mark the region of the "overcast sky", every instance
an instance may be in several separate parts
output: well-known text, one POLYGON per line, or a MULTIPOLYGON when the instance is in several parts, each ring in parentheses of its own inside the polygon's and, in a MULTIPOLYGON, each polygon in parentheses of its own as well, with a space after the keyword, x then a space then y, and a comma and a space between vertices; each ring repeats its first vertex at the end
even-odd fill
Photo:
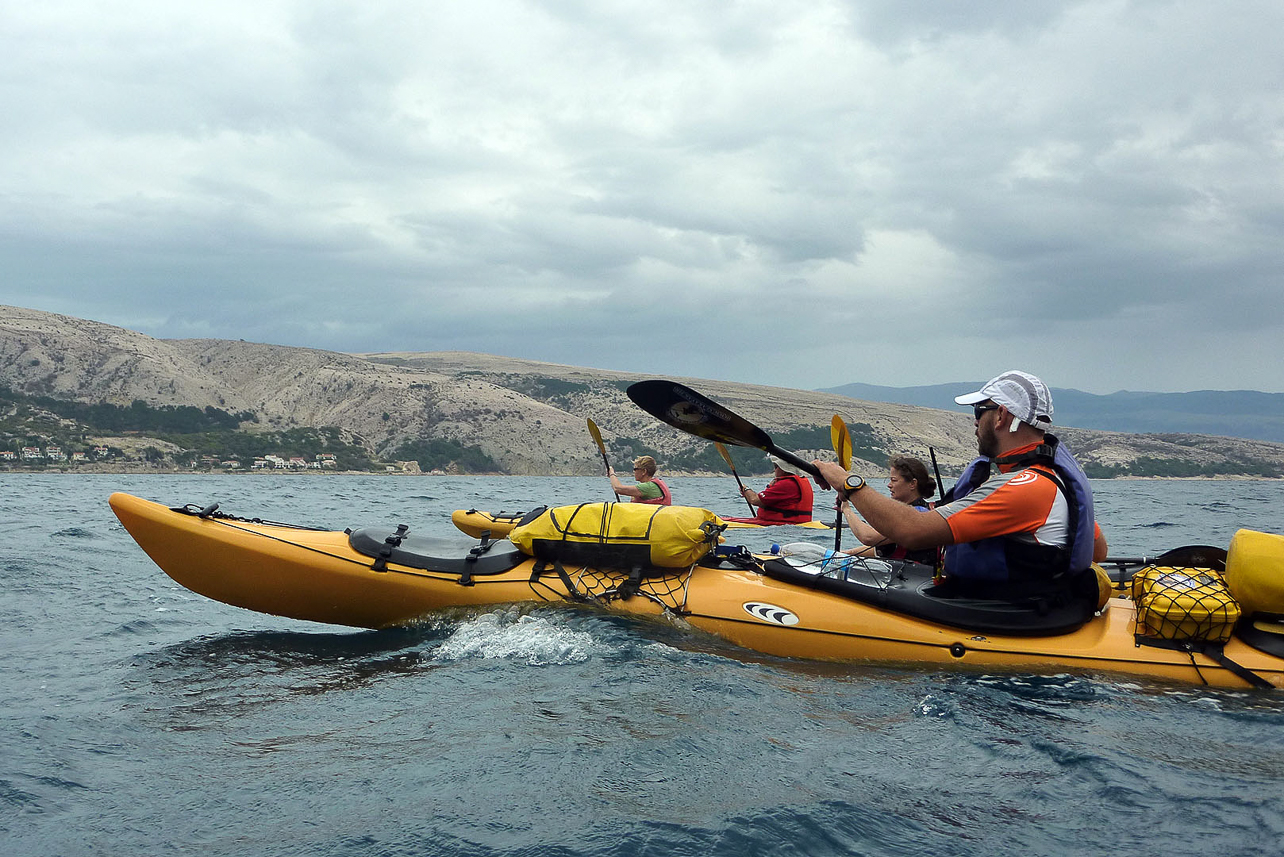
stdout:
POLYGON ((601 368, 814 388, 857 381, 898 386, 981 379, 1015 367, 1085 391, 1284 388, 1284 2, 990 2, 881 0, 330 2, 47 2, 0 5, 0 302, 100 320, 162 338, 219 337, 356 352, 465 350, 601 368))

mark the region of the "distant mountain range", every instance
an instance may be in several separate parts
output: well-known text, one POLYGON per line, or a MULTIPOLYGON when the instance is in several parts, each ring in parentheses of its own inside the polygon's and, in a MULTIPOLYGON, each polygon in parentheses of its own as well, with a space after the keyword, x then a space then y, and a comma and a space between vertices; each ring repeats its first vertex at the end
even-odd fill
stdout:
MULTIPOLYGON (((1070 388, 1052 388, 1055 425, 1130 433, 1183 433, 1215 435, 1284 443, 1284 394, 1240 390, 1167 393, 1122 391, 1106 395, 1093 394, 1070 388)), ((819 390, 861 400, 958 410, 953 397, 980 388, 980 381, 899 388, 855 383, 819 390)))
MULTIPOLYGON (((458 352, 350 354, 230 340, 161 340, 98 322, 24 308, 0 306, 0 469, 254 470, 275 459, 344 470, 480 472, 528 475, 602 475, 603 459, 587 428, 586 417, 599 425, 609 460, 619 469, 641 453, 656 456, 666 473, 726 473, 726 463, 709 441, 675 430, 633 405, 625 390, 645 375, 458 352)), ((1092 396, 1075 391, 1056 391, 1056 423, 1090 476, 1284 477, 1284 442, 1257 439, 1272 425, 1282 440, 1280 396, 1250 393, 1123 394, 1092 396)), ((704 379, 677 378, 770 433, 775 444, 809 458, 832 454, 832 418, 840 415, 849 427, 855 456, 869 475, 879 474, 891 454, 934 455, 946 476, 956 474, 977 450, 972 413, 953 404, 953 396, 977 385, 964 383, 906 390, 848 384, 841 393, 797 390, 704 379)), ((738 472, 761 478, 771 466, 761 450, 735 447, 738 472)))

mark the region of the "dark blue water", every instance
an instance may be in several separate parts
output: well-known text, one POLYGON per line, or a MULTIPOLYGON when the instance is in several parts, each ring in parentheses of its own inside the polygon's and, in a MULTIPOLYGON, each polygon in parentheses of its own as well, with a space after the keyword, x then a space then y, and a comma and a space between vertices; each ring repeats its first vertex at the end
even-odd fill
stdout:
MULTIPOLYGON (((635 622, 585 609, 545 607, 458 613, 398 631, 361 632, 262 616, 205 600, 178 587, 150 563, 109 513, 106 495, 120 489, 168 503, 221 501, 225 511, 330 527, 406 521, 423 534, 451 532, 450 511, 468 506, 507 511, 608 496, 605 480, 307 476, 184 477, 0 475, 0 636, 0 855, 804 855, 1279 854, 1284 852, 1284 693, 1229 692, 1096 675, 1021 676, 819 664, 762 657, 667 624, 635 622)), ((1101 482, 1097 503, 1115 555, 1151 554, 1184 543, 1226 544, 1238 526, 1280 532, 1284 482, 1101 482)), ((674 480, 680 499, 735 515, 739 501, 730 479, 674 480)), ((780 535, 756 533, 743 540, 755 548, 780 535)))

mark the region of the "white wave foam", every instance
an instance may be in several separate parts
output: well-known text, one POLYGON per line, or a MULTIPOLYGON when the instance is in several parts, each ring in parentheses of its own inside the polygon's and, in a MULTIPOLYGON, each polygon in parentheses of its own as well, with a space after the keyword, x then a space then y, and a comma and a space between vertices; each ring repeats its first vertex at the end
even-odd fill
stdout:
POLYGON ((520 615, 510 610, 479 615, 461 625, 434 652, 434 659, 440 661, 460 661, 474 658, 522 660, 532 665, 559 665, 581 663, 593 656, 610 652, 610 648, 597 640, 589 633, 558 625, 541 615, 520 615))

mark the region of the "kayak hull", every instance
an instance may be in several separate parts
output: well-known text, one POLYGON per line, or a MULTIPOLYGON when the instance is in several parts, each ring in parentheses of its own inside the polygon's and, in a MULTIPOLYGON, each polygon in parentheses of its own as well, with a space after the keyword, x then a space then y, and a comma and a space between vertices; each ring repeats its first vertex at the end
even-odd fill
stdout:
MULTIPOLYGON (((623 569, 565 568, 565 577, 525 559, 505 571, 474 576, 464 582, 459 574, 388 563, 384 566, 351 548, 347 534, 185 513, 119 492, 110 496, 111 507, 132 537, 165 573, 188 589, 220 602, 267 614, 352 627, 379 628, 404 625, 449 608, 481 608, 506 603, 588 601, 618 612, 646 616, 670 615, 743 647, 774 656, 837 661, 869 661, 1046 673, 1079 670, 1128 674, 1189 683, 1243 688, 1246 682, 1205 655, 1136 645, 1133 602, 1112 598, 1103 614, 1072 633, 1041 637, 980 634, 910 617, 737 567, 699 565, 641 579, 634 592, 623 569)), ((1226 656, 1278 687, 1284 687, 1284 661, 1233 639, 1225 648, 1226 656)))

